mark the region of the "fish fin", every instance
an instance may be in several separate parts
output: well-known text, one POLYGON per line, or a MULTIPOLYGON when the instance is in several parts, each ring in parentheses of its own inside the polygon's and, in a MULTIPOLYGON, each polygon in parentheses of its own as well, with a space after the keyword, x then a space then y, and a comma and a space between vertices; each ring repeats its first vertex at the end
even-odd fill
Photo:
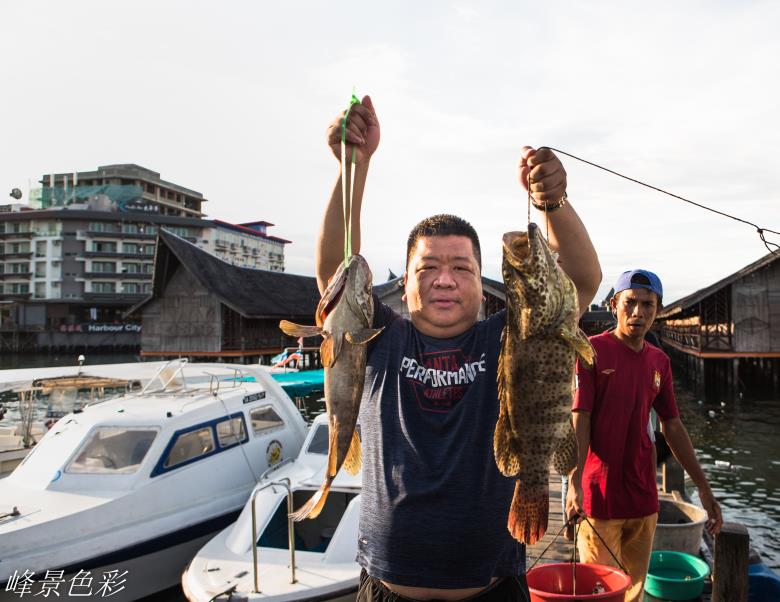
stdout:
POLYGON ((335 362, 339 354, 341 346, 341 337, 336 337, 325 335, 323 335, 323 341, 320 347, 321 362, 324 367, 331 367, 335 362))
POLYGON ((318 491, 300 508, 295 512, 289 515, 294 521, 299 522, 307 518, 312 519, 316 518, 321 512, 327 499, 332 479, 328 478, 322 485, 318 491))
POLYGON ((520 460, 518 446, 512 432, 507 408, 503 399, 500 403, 500 411, 494 434, 494 454, 497 466, 500 472, 506 476, 513 476, 517 475, 520 469, 520 460))
POLYGON ((285 320, 281 320, 279 324, 280 329, 287 335, 297 337, 309 337, 321 335, 322 330, 319 326, 301 325, 285 320))
POLYGON ((561 476, 567 476, 576 465, 578 449, 578 445, 575 433, 571 422, 568 422, 564 434, 553 453, 552 462, 554 468, 561 476))
POLYGON ((377 329, 363 329, 353 332, 347 332, 345 335, 346 340, 353 345, 362 345, 366 344, 375 338, 383 331, 384 327, 377 329))
POLYGON ((591 344, 584 333, 579 328, 574 334, 565 330, 560 331, 561 337, 572 347, 575 352, 588 366, 592 365, 595 356, 595 352, 591 344))
POLYGON ((545 485, 530 486, 518 480, 515 485, 515 489, 509 512, 507 527, 512 536, 518 541, 528 545, 532 545, 541 540, 547 530, 549 507, 549 486, 545 485))
POLYGON ((353 434, 349 449, 344 461, 343 466, 347 473, 351 475, 356 475, 360 470, 362 463, 362 457, 361 440, 356 429, 353 434))

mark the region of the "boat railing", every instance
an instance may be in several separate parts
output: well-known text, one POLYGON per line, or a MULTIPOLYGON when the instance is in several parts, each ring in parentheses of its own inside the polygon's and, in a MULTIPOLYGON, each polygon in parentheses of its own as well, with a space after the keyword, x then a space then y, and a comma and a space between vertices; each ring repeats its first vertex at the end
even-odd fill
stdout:
POLYGON ((293 512, 293 498, 290 479, 285 477, 277 481, 269 483, 254 490, 250 501, 252 513, 252 538, 254 593, 260 593, 259 585, 257 540, 258 536, 255 503, 257 494, 266 489, 278 486, 285 488, 287 493, 288 535, 288 544, 290 555, 291 584, 296 583, 295 560, 294 521, 290 517, 293 512))
POLYGON ((183 370, 184 366, 188 364, 188 358, 179 358, 168 362, 161 367, 148 382, 141 392, 142 395, 148 393, 156 381, 161 385, 160 391, 165 391, 170 384, 179 376, 182 388, 186 389, 186 381, 184 377, 183 370))
POLYGON ((277 463, 270 467, 264 472, 262 474, 258 480, 260 482, 266 479, 269 474, 277 470, 286 464, 291 463, 295 461, 295 457, 291 456, 277 463))

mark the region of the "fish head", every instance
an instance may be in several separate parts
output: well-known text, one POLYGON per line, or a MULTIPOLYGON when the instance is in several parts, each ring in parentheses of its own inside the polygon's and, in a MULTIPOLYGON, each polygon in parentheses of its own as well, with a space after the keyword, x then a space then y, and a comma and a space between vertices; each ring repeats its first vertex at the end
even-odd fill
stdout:
POLYGON ((367 262, 361 255, 351 255, 346 263, 342 262, 335 273, 331 278, 318 306, 316 313, 316 324, 322 328, 325 322, 342 300, 346 299, 352 311, 358 312, 365 317, 365 323, 368 327, 373 319, 372 274, 367 262))
POLYGON ((574 286, 558 265, 558 254, 550 248, 537 224, 529 223, 527 232, 507 232, 503 237, 503 273, 507 297, 511 296, 519 307, 530 308, 534 315, 534 325, 541 330, 559 319, 565 300, 569 298, 567 285, 574 286))
POLYGON ((345 287, 348 292, 349 298, 355 300, 357 306, 368 316, 373 316, 372 283, 372 273, 366 260, 360 254, 352 255, 349 259, 347 270, 347 281, 345 287))

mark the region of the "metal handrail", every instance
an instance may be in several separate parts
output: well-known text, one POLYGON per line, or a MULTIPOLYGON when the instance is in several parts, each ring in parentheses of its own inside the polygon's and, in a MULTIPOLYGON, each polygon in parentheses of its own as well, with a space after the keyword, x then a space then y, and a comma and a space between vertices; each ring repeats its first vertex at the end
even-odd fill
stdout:
POLYGON ((255 503, 256 497, 258 493, 268 488, 276 486, 282 486, 287 490, 288 522, 288 545, 290 553, 291 584, 296 583, 295 562, 294 521, 290 517, 293 512, 293 501, 290 478, 284 478, 279 480, 265 485, 254 490, 252 494, 250 502, 252 511, 252 539, 253 561, 253 580, 254 586, 253 593, 260 593, 258 578, 257 545, 257 527, 255 503))
POLYGON ((283 466, 287 464, 295 461, 295 457, 290 456, 268 468, 260 477, 257 482, 259 482, 264 480, 268 474, 275 471, 283 466))

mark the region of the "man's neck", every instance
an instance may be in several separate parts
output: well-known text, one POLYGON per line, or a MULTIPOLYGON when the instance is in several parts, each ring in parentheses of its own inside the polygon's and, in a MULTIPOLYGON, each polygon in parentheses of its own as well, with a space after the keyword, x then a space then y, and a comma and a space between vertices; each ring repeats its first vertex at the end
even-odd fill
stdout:
POLYGON ((644 337, 629 337, 622 333, 616 328, 611 331, 611 335, 634 352, 641 352, 644 346, 644 337))

